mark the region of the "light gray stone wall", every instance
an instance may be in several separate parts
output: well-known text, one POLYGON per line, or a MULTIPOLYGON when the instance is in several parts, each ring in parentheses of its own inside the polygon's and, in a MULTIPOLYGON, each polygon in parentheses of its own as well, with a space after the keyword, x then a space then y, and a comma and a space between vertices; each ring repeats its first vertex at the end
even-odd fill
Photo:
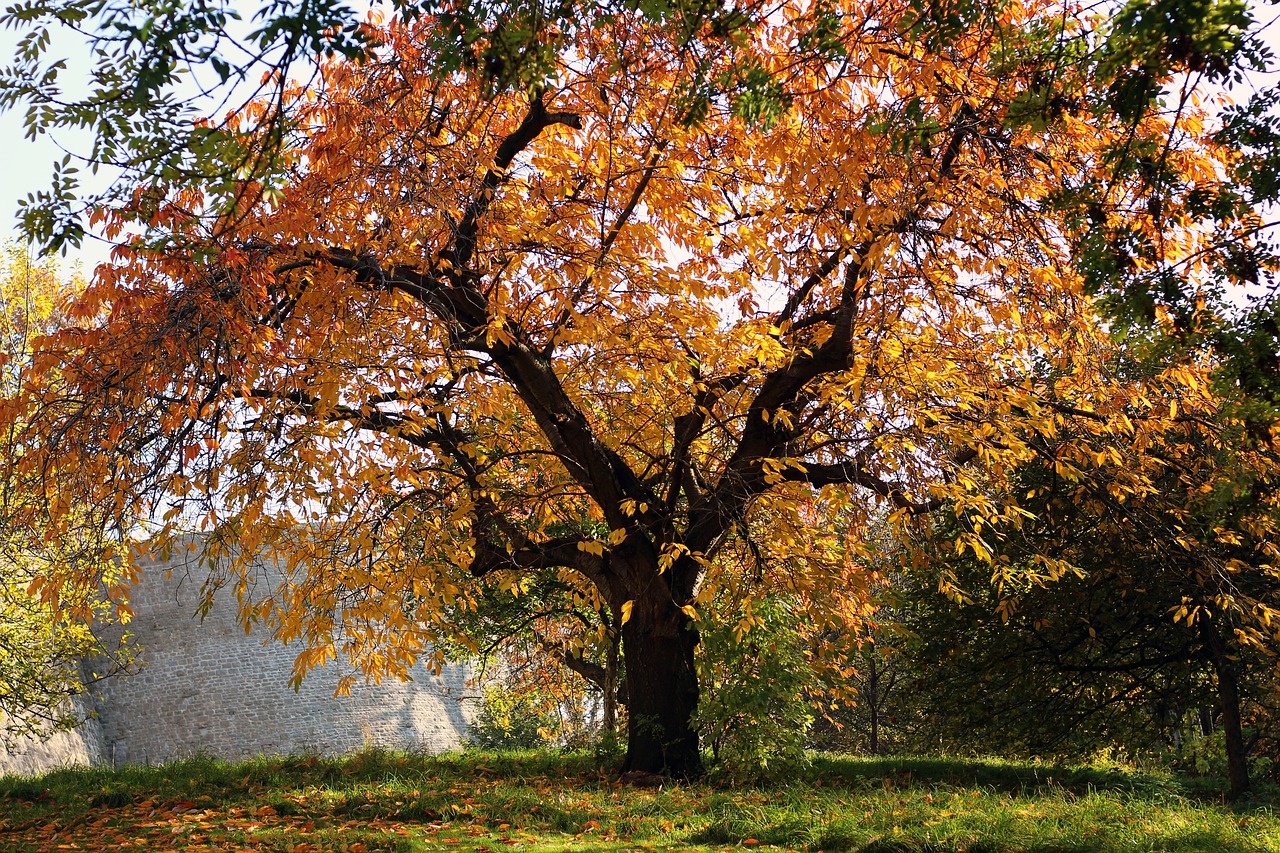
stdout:
POLYGON ((385 680, 377 686, 359 679, 348 697, 333 696, 339 678, 351 671, 336 661, 309 674, 298 691, 288 685, 296 650, 269 640, 265 629, 247 635, 237 619, 234 594, 221 590, 210 613, 202 620, 196 613, 204 572, 180 555, 167 564, 144 564, 142 579, 130 598, 135 617, 129 624, 143 667, 137 674, 106 679, 95 691, 99 717, 77 731, 28 750, 24 759, 6 756, 0 768, 30 773, 66 763, 157 763, 198 753, 227 758, 306 752, 337 754, 370 745, 437 752, 458 747, 475 712, 476 690, 468 687, 469 669, 464 666, 447 667, 439 676, 423 665, 414 668, 412 681, 385 680))
POLYGON ((100 722, 89 714, 92 698, 78 695, 70 700, 76 715, 87 718, 85 723, 73 730, 57 732, 47 736, 28 735, 6 744, 4 750, 0 752, 0 774, 29 775, 67 767, 95 765, 105 762, 107 753, 104 733, 100 722))

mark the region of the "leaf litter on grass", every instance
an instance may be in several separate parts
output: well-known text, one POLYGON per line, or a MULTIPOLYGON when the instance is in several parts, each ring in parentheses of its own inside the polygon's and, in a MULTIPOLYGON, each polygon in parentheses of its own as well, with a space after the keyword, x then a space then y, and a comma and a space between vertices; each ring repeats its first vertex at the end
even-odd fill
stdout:
POLYGON ((1280 825, 1271 803, 1234 811, 1177 794, 1174 782, 1154 787, 1135 775, 1127 788, 1119 776, 1096 788, 1097 778, 1057 770, 1048 784, 1043 771, 1019 764, 1002 777, 999 767, 964 761, 923 773, 919 764, 822 760, 811 777, 778 787, 725 789, 706 784, 640 789, 621 786, 586 759, 574 756, 386 756, 262 759, 237 765, 198 760, 151 768, 66 772, 32 780, 0 779, 0 851, 224 851, 272 853, 693 853, 765 849, 833 853, 1092 853, 1129 848, 1176 853, 1273 853, 1280 850, 1280 825))

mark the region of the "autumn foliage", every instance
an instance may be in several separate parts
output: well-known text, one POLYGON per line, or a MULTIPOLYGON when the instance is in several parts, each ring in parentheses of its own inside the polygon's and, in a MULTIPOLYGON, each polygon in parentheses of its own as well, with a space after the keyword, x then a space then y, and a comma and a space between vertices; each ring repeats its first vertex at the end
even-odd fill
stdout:
MULTIPOLYGON (((320 86, 294 92, 290 182, 281 189, 245 188, 257 201, 234 217, 204 218, 200 196, 137 194, 154 230, 119 250, 72 309, 73 327, 45 341, 44 363, 61 367, 27 388, 32 450, 19 464, 48 498, 56 527, 71 507, 91 507, 123 537, 145 531, 156 548, 197 527, 242 596, 245 618, 298 645, 298 674, 345 652, 375 677, 398 674, 456 627, 449 615, 474 605, 476 577, 516 590, 530 573, 551 571, 576 599, 622 626, 630 768, 697 774, 701 763, 690 721, 700 697, 694 657, 700 623, 731 590, 742 634, 756 625, 752 602, 782 591, 801 603, 813 630, 854 631, 865 615, 867 529, 884 518, 909 541, 915 518, 945 506, 964 521, 953 545, 1029 582, 1054 578, 1069 567, 1054 558, 1004 566, 991 543, 1026 518, 1011 472, 1052 448, 1051 470, 1071 481, 1101 470, 1115 500, 1149 492, 1162 464, 1146 451, 1216 409, 1204 364, 1183 363, 1146 378, 1109 369, 1112 341, 1093 313, 1074 262, 1090 224, 1124 225, 1129 266, 1176 266, 1193 281, 1212 236, 1173 201, 1154 205, 1141 171, 1113 168, 1138 145, 1184 190, 1212 186, 1224 167, 1194 100, 1129 121, 1098 105, 1088 73, 1058 81, 1074 97, 1038 103, 1041 58, 1075 13, 1039 0, 990 5, 939 38, 907 0, 873 4, 842 0, 835 11, 793 2, 724 41, 622 13, 583 28, 544 86, 500 92, 464 71, 440 74, 421 23, 380 27, 377 62, 327 64, 320 86), (284 582, 263 588, 251 556, 274 562, 284 582), (1073 199, 1087 188, 1102 196, 1083 215, 1073 199)), ((103 212, 104 227, 116 238, 126 217, 103 212)))
POLYGON ((46 519, 44 495, 16 472, 28 451, 26 422, 15 414, 21 389, 31 378, 35 342, 60 326, 60 306, 84 284, 77 271, 67 275, 54 260, 37 260, 21 247, 11 243, 0 250, 0 423, 0 458, 6 461, 0 472, 0 742, 11 745, 16 737, 71 727, 82 721, 89 708, 70 701, 95 680, 131 667, 131 652, 117 627, 104 637, 104 626, 112 620, 110 604, 100 599, 98 580, 113 581, 114 568, 100 562, 98 529, 89 516, 66 510, 59 519, 60 535, 43 541, 29 536, 29 528, 46 519), (85 570, 78 577, 59 570, 73 564, 85 570))

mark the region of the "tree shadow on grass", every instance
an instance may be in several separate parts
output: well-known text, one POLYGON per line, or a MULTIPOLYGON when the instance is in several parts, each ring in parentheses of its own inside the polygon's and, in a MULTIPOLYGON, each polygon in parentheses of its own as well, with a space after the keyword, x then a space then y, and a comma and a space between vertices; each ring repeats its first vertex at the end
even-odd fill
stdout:
POLYGON ((979 787, 1023 795, 1053 791, 1065 791, 1077 794, 1097 792, 1119 792, 1142 796, 1159 797, 1175 795, 1226 808, 1239 815, 1280 807, 1280 785, 1264 780, 1255 780, 1254 788, 1243 798, 1234 802, 1229 799, 1227 780, 1215 777, 1188 778, 1117 768, 1046 764, 990 758, 910 757, 892 758, 871 758, 836 756, 820 756, 815 759, 809 781, 816 785, 846 786, 854 790, 875 786, 904 787, 923 786, 979 787))
MULTIPOLYGON (((1060 842, 1038 843, 1028 847, 1010 846, 997 842, 978 841, 974 842, 943 842, 913 839, 878 839, 853 849, 848 853, 1109 853, 1117 848, 1107 842, 1098 840, 1084 840, 1077 842, 1060 842)), ((1201 831, 1176 835, 1154 835, 1144 840, 1139 849, 1159 850, 1168 853, 1270 853, 1261 845, 1226 840, 1215 834, 1201 831)))
POLYGON ((1179 783, 1170 777, 1118 769, 1056 765, 1009 761, 995 758, 904 757, 891 759, 821 756, 814 761, 813 780, 816 784, 864 788, 869 784, 907 787, 918 785, 943 785, 955 787, 980 787, 1021 794, 1052 790, 1064 790, 1082 794, 1097 791, 1119 791, 1146 794, 1179 792, 1179 783))
MULTIPOLYGON (((826 853, 1110 853, 1118 848, 1103 841, 1056 842, 1035 844, 1026 848, 1017 843, 1013 846, 991 841, 940 841, 908 838, 900 839, 881 839, 855 843, 846 847, 820 848, 826 853)), ((1137 849, 1150 849, 1176 853, 1270 853, 1260 845, 1227 841, 1208 832, 1194 832, 1189 834, 1153 836, 1137 849)), ((609 843, 572 844, 567 847, 562 843, 546 845, 549 851, 552 847, 558 852, 567 849, 574 853, 647 853, 683 849, 679 844, 645 844, 641 846, 627 842, 609 843)), ((534 846, 533 853, 543 853, 534 846)))

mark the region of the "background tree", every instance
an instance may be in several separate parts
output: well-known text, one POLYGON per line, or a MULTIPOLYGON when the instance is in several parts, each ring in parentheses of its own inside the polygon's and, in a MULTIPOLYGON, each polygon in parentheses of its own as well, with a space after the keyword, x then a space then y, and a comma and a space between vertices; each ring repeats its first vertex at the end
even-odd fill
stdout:
MULTIPOLYGON (((846 696, 826 695, 822 697, 821 714, 810 741, 813 748, 824 751, 874 755, 937 753, 942 744, 923 726, 922 718, 931 708, 934 694, 920 690, 913 661, 900 653, 901 638, 894 636, 900 626, 882 603, 874 617, 875 630, 871 631, 850 661, 846 696)), ((959 749, 968 749, 973 745, 965 742, 959 749)))
MULTIPOLYGON (((1213 709, 1224 734, 1232 793, 1239 796, 1248 786, 1247 752, 1275 739, 1275 723, 1266 707, 1280 661, 1280 571, 1276 566, 1275 447, 1271 440, 1260 450, 1230 414, 1182 409, 1180 425, 1143 452, 1161 461, 1162 472, 1143 495, 1114 490, 1104 467, 1084 474, 1063 463, 1056 446, 1046 442, 1039 459, 1021 465, 1016 481, 1032 517, 1018 529, 989 540, 996 562, 952 551, 942 559, 956 581, 943 596, 929 572, 916 572, 898 588, 904 625, 916 638, 904 646, 919 672, 918 685, 937 702, 935 720, 953 736, 979 729, 997 735, 992 739, 1031 753, 1081 754, 1109 742, 1140 749, 1170 741, 1197 709, 1213 709), (1018 579, 1032 574, 1007 570, 1024 562, 1060 561, 1054 577, 1038 582, 1018 579), (1252 714, 1261 725, 1247 736, 1243 720, 1252 714), (1230 421, 1224 431, 1214 417, 1230 421)), ((968 525, 963 513, 944 524, 968 525)))
MULTIPOLYGON (((1097 440, 1120 439, 1137 450, 1111 477, 1118 494, 1145 494, 1160 464, 1140 452, 1180 425, 1174 407, 1097 356, 1110 348, 1076 272, 1078 222, 1051 201, 1065 186, 1110 185, 1095 215, 1160 236, 1165 261, 1199 270, 1212 234, 1176 205, 1153 212, 1135 175, 1111 169, 1116 148, 1155 139, 1168 147, 1167 168, 1188 188, 1213 179, 1228 153, 1214 146, 1196 109, 1145 113, 1138 125, 1080 102, 1051 124, 1021 122, 1013 108, 1035 84, 1041 30, 1064 26, 1056 5, 1001 6, 960 24, 946 41, 921 36, 917 7, 840 5, 821 45, 804 50, 823 10, 795 8, 740 29, 729 52, 715 34, 624 12, 578 33, 546 85, 499 93, 464 73, 441 78, 432 20, 383 28, 378 62, 327 64, 320 87, 299 87, 287 184, 268 194, 244 187, 254 206, 212 223, 200 192, 157 196, 144 184, 128 209, 100 214, 116 239, 140 216, 149 222, 148 239, 118 253, 74 308, 75 327, 46 342, 42 363, 60 366, 26 383, 22 475, 45 485, 50 522, 31 512, 28 526, 56 537, 73 500, 132 534, 138 516, 156 519, 156 548, 195 524, 243 597, 244 616, 301 645, 298 674, 344 651, 374 674, 397 674, 456 627, 448 616, 477 580, 551 572, 619 615, 628 705, 628 768, 694 775, 702 769, 696 730, 698 625, 719 593, 736 585, 764 598, 774 583, 830 620, 845 620, 847 561, 797 559, 835 528, 856 548, 876 518, 898 527, 949 502, 970 521, 957 546, 991 556, 982 532, 1015 525, 1026 513, 1003 481, 1071 422, 1057 465, 1092 467, 1097 440), (276 560, 285 578, 274 591, 254 584, 252 554, 276 560), (684 81, 704 72, 708 85, 692 123, 684 81), (718 86, 754 69, 770 96, 718 86)), ((1164 375, 1189 400, 1206 393, 1193 368, 1164 375)))
MULTIPOLYGON (((95 560, 95 536, 82 529, 80 535, 35 543, 15 529, 15 518, 24 516, 41 497, 28 492, 29 484, 16 475, 15 461, 29 450, 19 441, 22 423, 10 420, 0 439, 0 565, 0 723, 6 739, 35 732, 75 726, 87 711, 69 702, 95 680, 124 670, 130 662, 128 646, 102 639, 109 609, 99 600, 97 583, 48 583, 48 578, 66 564, 95 560)), ((54 262, 37 262, 24 248, 12 243, 4 246, 0 282, 0 409, 10 407, 31 368, 35 338, 53 332, 62 321, 60 308, 64 300, 84 285, 77 275, 67 282, 54 262)))
POLYGON ((459 638, 455 646, 444 651, 452 656, 478 659, 483 673, 498 673, 495 703, 509 702, 508 696, 518 696, 531 712, 542 715, 549 738, 579 745, 597 738, 605 748, 617 742, 620 706, 625 703, 625 673, 621 664, 620 614, 614 613, 590 589, 563 581, 554 570, 517 577, 509 575, 488 578, 478 585, 475 596, 458 601, 448 619, 459 638))

